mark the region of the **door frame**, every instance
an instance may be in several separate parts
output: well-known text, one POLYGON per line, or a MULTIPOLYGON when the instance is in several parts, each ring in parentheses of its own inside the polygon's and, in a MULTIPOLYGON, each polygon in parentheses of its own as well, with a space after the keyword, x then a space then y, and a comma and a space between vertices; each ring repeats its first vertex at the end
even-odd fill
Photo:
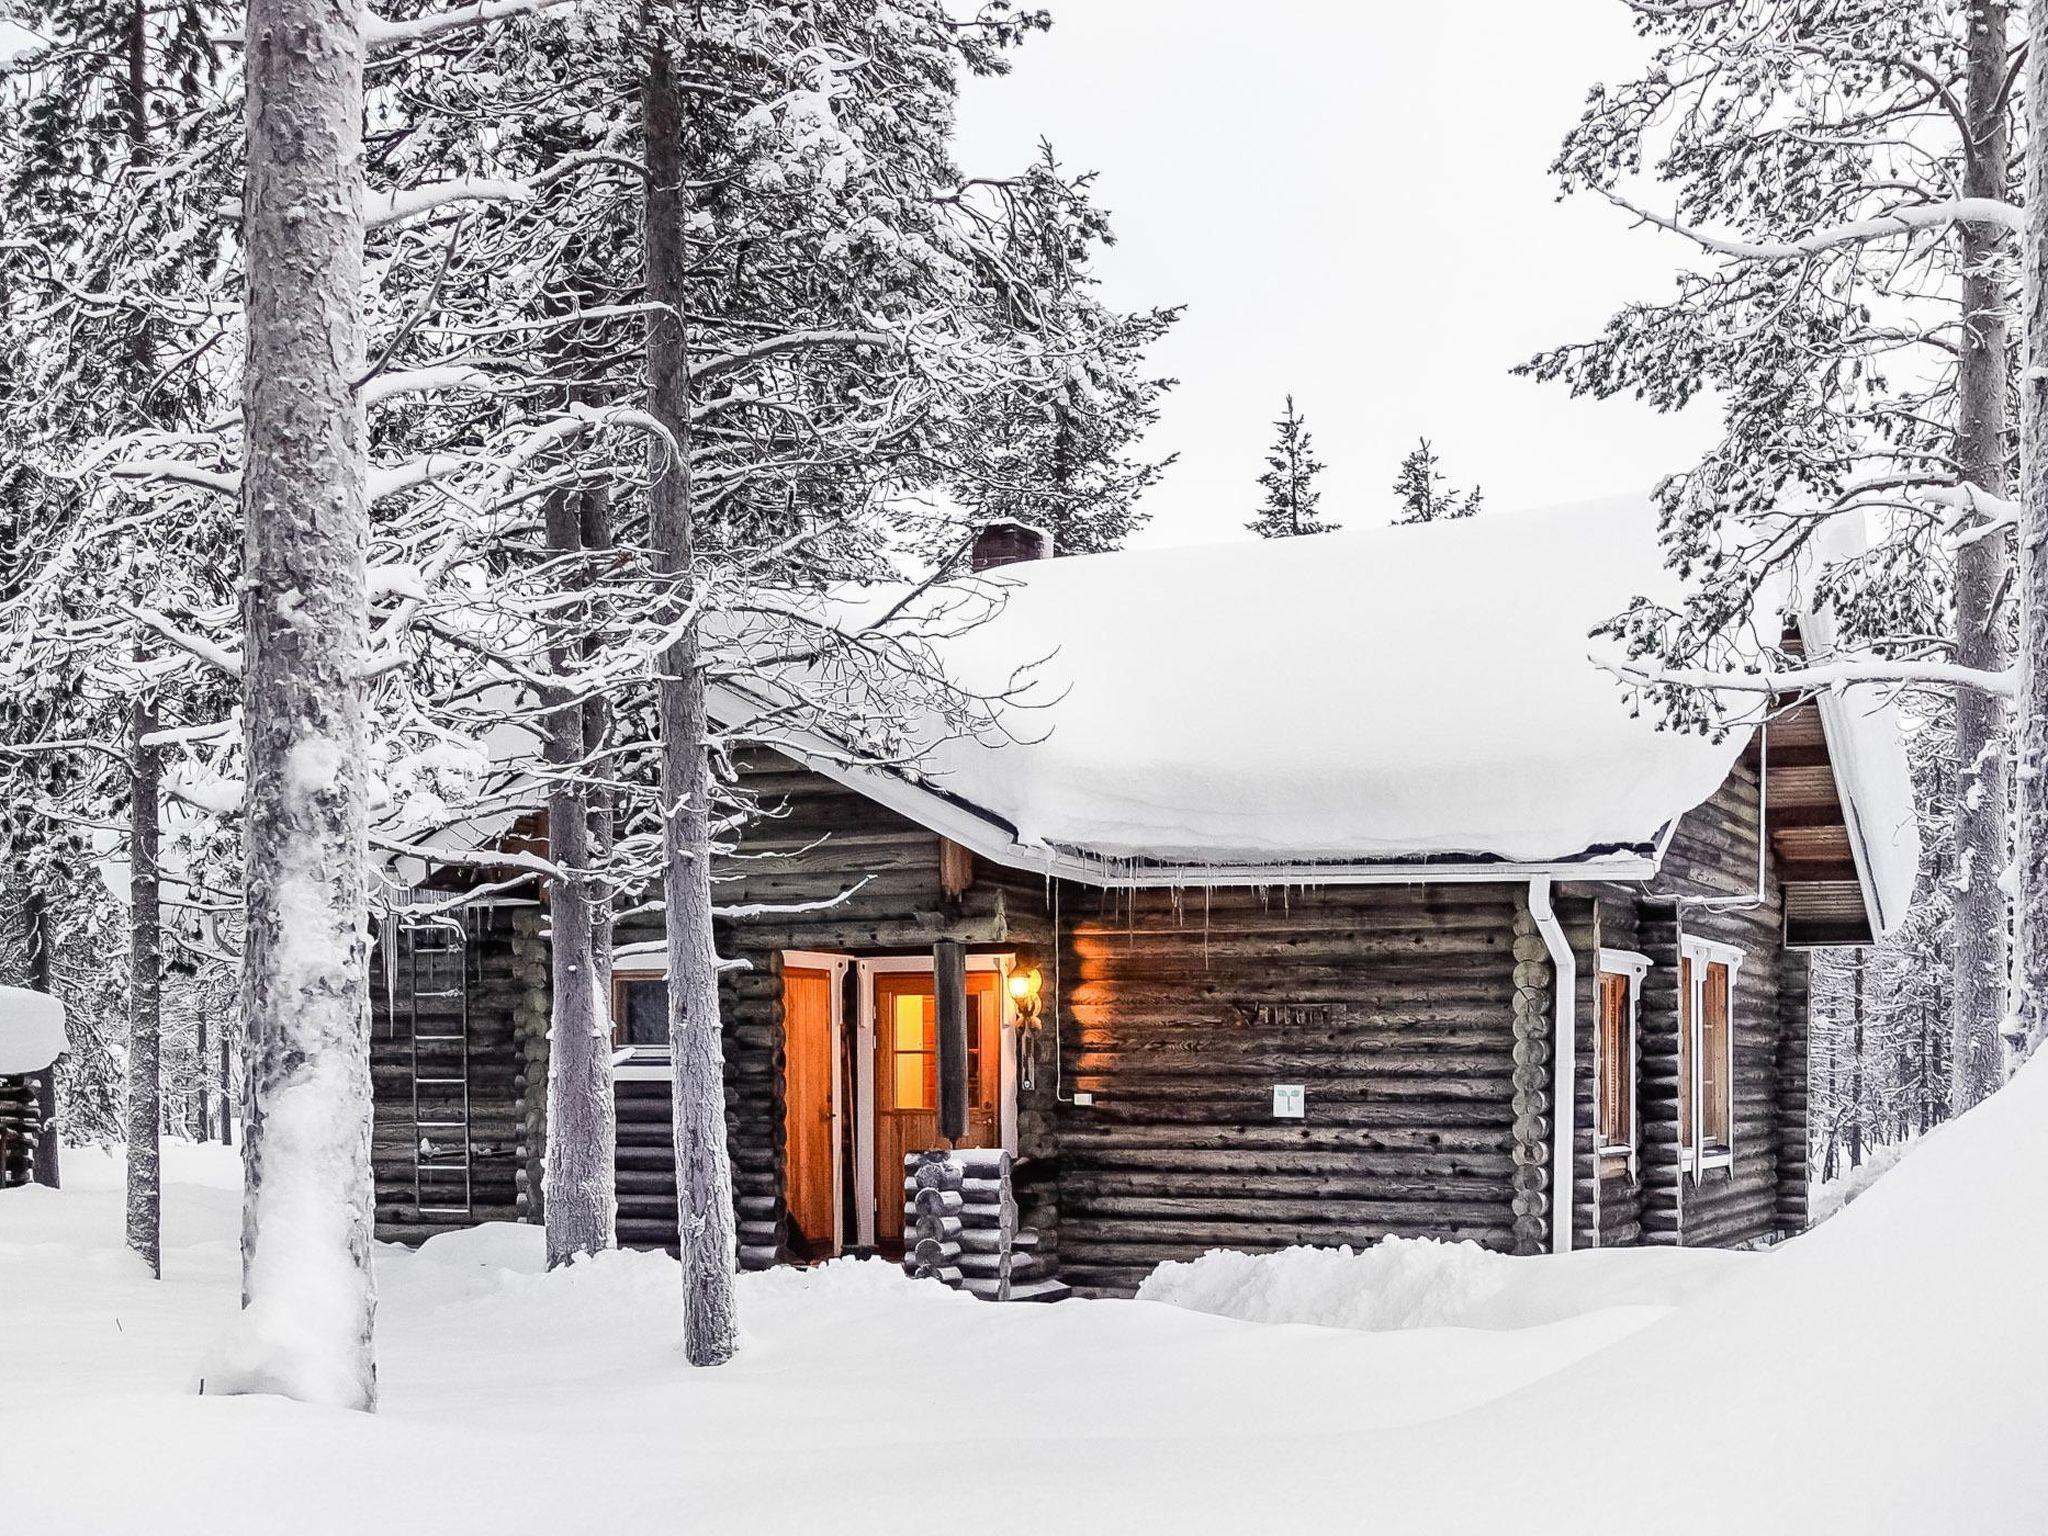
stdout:
MULTIPOLYGON (((854 1155, 855 1246, 872 1249, 876 1242, 876 1052, 875 977, 880 974, 933 973, 934 959, 928 954, 853 959, 857 974, 856 1091, 854 1155)), ((966 969, 971 972, 995 972, 997 981, 1000 1069, 997 1110, 1000 1144, 1014 1154, 1017 1148, 1017 1078, 1015 1007, 1008 994, 1007 978, 1016 958, 1011 952, 966 955, 966 969)))
MULTIPOLYGON (((830 976, 829 1075, 831 1105, 833 1253, 844 1253, 846 1246, 844 1227, 844 1160, 839 1151, 845 1145, 845 1110, 840 1089, 843 1071, 844 977, 854 962, 850 955, 787 948, 779 953, 783 967, 823 971, 830 976)), ((788 1187, 786 1182, 779 1193, 787 1207, 788 1187)), ((782 1171, 786 1181, 788 1169, 782 1171)))

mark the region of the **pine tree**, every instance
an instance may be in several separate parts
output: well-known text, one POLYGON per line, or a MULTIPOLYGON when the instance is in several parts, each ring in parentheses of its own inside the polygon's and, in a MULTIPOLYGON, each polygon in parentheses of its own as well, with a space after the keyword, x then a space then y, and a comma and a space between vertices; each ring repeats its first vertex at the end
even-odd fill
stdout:
POLYGON ((2004 711, 2012 614, 2009 404, 2018 381, 2010 332, 2019 106, 2005 0, 1850 0, 1825 7, 1789 5, 1726 6, 1632 6, 1639 28, 1660 45, 1640 79, 1596 91, 1554 163, 1566 191, 1586 190, 1689 242, 1706 263, 1680 276, 1674 298, 1620 309, 1598 339, 1539 355, 1524 370, 1602 398, 1626 392, 1673 410, 1711 389, 1723 404, 1721 442, 1658 489, 1667 562, 1685 581, 1677 602, 1637 601, 1607 627, 1641 662, 1629 672, 1675 723, 1710 730, 1748 723, 1801 684, 1804 658, 1780 651, 1782 592, 1832 619, 1836 655, 1869 680, 1956 688, 1956 910, 1950 1056, 1958 1111, 1998 1082, 2006 971, 2008 799, 2004 711), (1642 207, 1629 190, 1643 172, 1670 189, 1674 213, 1642 207), (1877 534, 1868 546, 1824 533, 1839 520, 1877 534))
POLYGON ((1323 522, 1316 515, 1320 494, 1313 482, 1325 467, 1313 454, 1312 440, 1290 394, 1286 397, 1283 414, 1274 424, 1278 435, 1267 457, 1268 470, 1257 480, 1266 493, 1258 515, 1245 526, 1265 538, 1291 537, 1336 531, 1341 525, 1323 522))
POLYGON ((1476 486, 1467 494, 1449 488, 1446 477, 1437 467, 1437 457, 1428 440, 1424 437, 1402 462, 1393 490, 1403 511, 1395 520, 1397 525, 1468 517, 1478 513, 1482 504, 1482 491, 1476 486))

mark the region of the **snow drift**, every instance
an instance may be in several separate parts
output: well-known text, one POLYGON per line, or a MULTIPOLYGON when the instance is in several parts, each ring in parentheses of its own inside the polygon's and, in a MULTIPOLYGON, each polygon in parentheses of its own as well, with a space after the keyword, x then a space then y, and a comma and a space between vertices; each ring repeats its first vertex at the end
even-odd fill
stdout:
POLYGON ((1679 1307, 1756 1259, 1755 1255, 1712 1250, 1610 1250, 1516 1258, 1485 1249, 1475 1243, 1389 1237, 1368 1249, 1297 1247, 1261 1256, 1220 1249, 1192 1262, 1163 1264, 1142 1284, 1137 1298, 1256 1323, 1297 1323, 1369 1331, 1457 1327, 1500 1330, 1536 1327, 1612 1307, 1679 1307))
POLYGON ((18 1075, 42 1071, 68 1048, 63 1005, 55 998, 42 992, 0 985, 0 1075, 18 1075))

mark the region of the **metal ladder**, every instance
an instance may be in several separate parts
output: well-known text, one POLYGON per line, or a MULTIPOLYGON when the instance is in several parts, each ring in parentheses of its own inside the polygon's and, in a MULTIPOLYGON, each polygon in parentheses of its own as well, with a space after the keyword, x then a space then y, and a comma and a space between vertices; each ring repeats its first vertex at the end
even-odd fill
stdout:
POLYGON ((415 1207, 420 1215, 468 1219, 473 1213, 467 1026, 467 934, 460 922, 444 921, 397 931, 405 974, 403 1004, 410 1026, 414 1134, 415 1207))

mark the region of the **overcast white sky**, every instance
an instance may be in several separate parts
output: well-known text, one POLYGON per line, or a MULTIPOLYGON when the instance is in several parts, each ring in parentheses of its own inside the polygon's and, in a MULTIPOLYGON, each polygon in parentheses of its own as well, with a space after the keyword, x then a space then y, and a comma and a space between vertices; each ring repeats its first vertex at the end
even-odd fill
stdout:
POLYGON ((961 163, 980 173, 1020 163, 1043 134, 1070 168, 1098 170, 1097 198, 1112 211, 1120 242, 1101 264, 1106 297, 1122 306, 1185 303, 1184 319, 1156 354, 1161 371, 1179 379, 1150 445, 1181 459, 1145 500, 1153 519, 1137 542, 1169 545, 1244 536, 1274 418, 1292 390, 1325 462, 1323 516, 1353 526, 1388 521, 1397 463, 1420 435, 1429 435, 1455 485, 1481 484, 1495 509, 1535 506, 1648 488, 1661 473, 1684 466, 1714 434, 1708 409, 1663 418, 1630 401, 1572 401, 1561 387, 1511 377, 1507 369, 1543 346, 1590 335, 1624 300, 1662 296, 1684 255, 1671 237, 1636 228, 1606 203, 1556 202, 1548 162, 1594 81, 1627 78, 1644 53, 1619 0, 1463 0, 1459 5, 1362 0, 1053 0, 1055 27, 1024 46, 1008 78, 969 84, 961 112, 961 163))

